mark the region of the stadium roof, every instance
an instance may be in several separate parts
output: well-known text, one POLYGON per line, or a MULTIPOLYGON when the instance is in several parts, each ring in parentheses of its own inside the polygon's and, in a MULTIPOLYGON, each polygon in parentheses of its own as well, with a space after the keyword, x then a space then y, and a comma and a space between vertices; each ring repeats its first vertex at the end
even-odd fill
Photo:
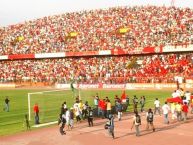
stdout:
MULTIPOLYGON (((104 8, 118 6, 122 6, 129 5, 127 6, 140 5, 161 5, 170 6, 172 0, 0 0, 0 27, 22 22, 27 21, 25 20, 30 20, 46 16, 63 13, 68 12, 92 9, 104 8)), ((193 0, 174 0, 175 2, 175 6, 180 7, 188 7, 193 8, 193 0)))

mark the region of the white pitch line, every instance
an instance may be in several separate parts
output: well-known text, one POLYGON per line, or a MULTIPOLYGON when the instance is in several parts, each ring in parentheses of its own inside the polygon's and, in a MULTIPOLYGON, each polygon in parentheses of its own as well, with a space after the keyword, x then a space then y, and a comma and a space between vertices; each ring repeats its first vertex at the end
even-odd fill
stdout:
POLYGON ((53 121, 55 122, 51 122, 40 124, 32 126, 32 127, 36 127, 36 128, 44 126, 50 125, 58 123, 58 121, 53 121))

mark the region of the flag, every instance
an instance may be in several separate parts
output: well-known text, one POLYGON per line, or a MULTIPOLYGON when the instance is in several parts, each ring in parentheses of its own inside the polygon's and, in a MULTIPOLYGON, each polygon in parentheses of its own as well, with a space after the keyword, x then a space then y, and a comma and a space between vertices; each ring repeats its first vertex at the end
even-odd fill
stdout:
POLYGON ((75 81, 73 80, 70 85, 70 87, 73 93, 74 93, 75 89, 73 85, 75 81))
POLYGON ((121 101, 124 102, 126 101, 126 94, 125 90, 124 90, 121 96, 121 101))
POLYGON ((70 32, 69 35, 71 37, 75 37, 79 34, 76 32, 70 32))
POLYGON ((126 67, 129 69, 134 67, 137 63, 137 58, 135 56, 133 59, 126 64, 126 67))
MULTIPOLYGON (((72 98, 73 97, 77 96, 77 90, 74 86, 74 84, 75 80, 72 80, 71 84, 70 82, 70 87, 73 94, 72 98)), ((79 95, 79 97, 80 97, 80 96, 79 95)))
POLYGON ((129 28, 125 27, 126 28, 121 28, 119 29, 119 33, 122 34, 127 33, 129 30, 129 28))
POLYGON ((19 42, 24 40, 24 37, 23 36, 19 36, 18 38, 17 36, 17 41, 19 42))

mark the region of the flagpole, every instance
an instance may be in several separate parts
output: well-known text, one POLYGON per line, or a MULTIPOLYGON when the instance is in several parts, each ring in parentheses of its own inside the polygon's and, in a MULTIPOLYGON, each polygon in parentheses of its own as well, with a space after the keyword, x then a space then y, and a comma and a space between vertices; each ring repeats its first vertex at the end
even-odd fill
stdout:
POLYGON ((125 59, 127 59, 125 57, 127 56, 124 56, 124 92, 126 89, 126 74, 125 69, 126 71, 126 66, 125 61, 126 63, 125 59))
POLYGON ((177 90, 179 90, 180 86, 178 79, 176 81, 177 90))
POLYGON ((126 71, 125 73, 126 67, 126 63, 125 65, 126 61, 126 56, 125 54, 123 59, 124 59, 123 63, 124 61, 123 67, 124 67, 123 71, 124 69, 124 86, 123 91, 121 97, 121 102, 123 98, 123 96, 125 100, 125 98, 126 92, 125 94, 126 90, 126 71))

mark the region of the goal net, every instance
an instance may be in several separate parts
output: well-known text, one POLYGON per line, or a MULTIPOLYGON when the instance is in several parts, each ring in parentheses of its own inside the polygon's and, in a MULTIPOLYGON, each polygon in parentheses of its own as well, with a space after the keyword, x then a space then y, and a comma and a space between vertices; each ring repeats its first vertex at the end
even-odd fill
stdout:
POLYGON ((70 90, 49 90, 51 91, 46 91, 38 92, 28 93, 28 108, 29 120, 34 120, 34 113, 33 108, 35 103, 36 104, 37 103, 39 107, 39 111, 40 123, 50 122, 55 121, 57 120, 61 109, 62 104, 66 101, 68 106, 71 107, 74 102, 75 98, 74 97, 74 93, 70 90))

